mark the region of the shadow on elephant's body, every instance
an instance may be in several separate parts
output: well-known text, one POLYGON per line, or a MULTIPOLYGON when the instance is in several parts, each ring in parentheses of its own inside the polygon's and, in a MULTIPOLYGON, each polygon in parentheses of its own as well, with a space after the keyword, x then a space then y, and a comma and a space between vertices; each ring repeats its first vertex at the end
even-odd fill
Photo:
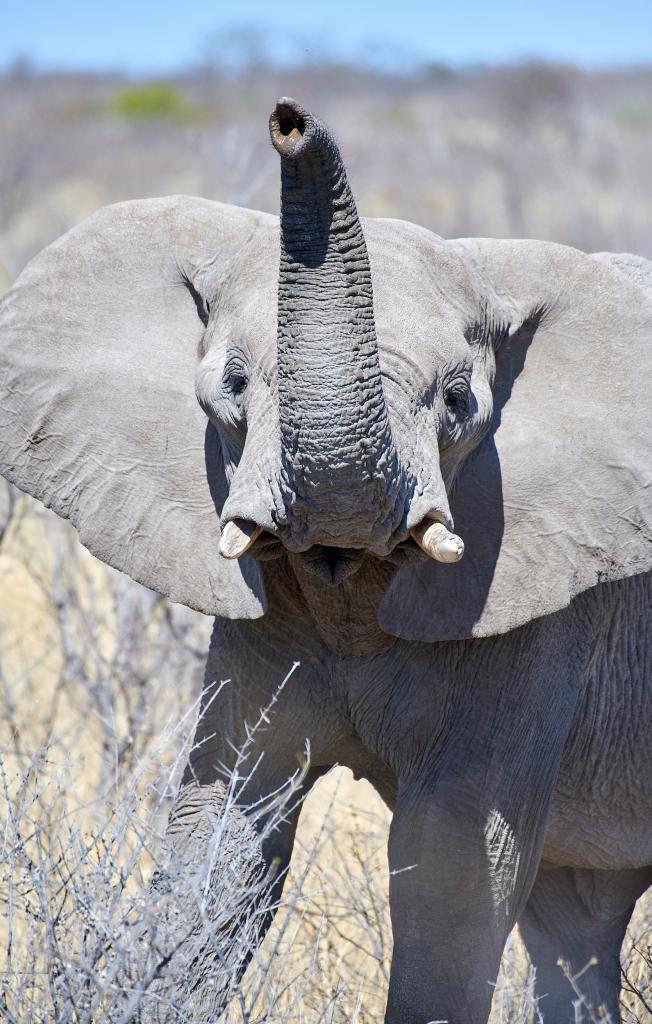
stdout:
POLYGON ((403 636, 410 636, 415 622, 420 623, 424 615, 422 604, 428 604, 427 615, 436 620, 436 630, 442 637, 463 639, 473 635, 474 627, 481 617, 489 594, 504 537, 503 477, 495 437, 501 423, 503 410, 511 395, 515 382, 523 371, 530 346, 536 334, 541 317, 538 313, 525 322, 519 330, 505 340, 497 355, 492 425, 488 435, 470 456, 460 472, 451 494, 451 506, 456 530, 465 541, 465 557, 459 564, 445 565, 429 560, 416 566, 399 570, 391 585, 392 606, 403 636), (437 605, 432 607, 432 594, 437 594, 437 605))

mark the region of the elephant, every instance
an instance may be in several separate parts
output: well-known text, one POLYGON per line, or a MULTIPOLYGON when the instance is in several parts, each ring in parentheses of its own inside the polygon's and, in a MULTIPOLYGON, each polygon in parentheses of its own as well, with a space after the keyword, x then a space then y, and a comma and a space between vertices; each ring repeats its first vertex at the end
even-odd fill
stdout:
MULTIPOLYGON (((205 678, 232 680, 217 703, 206 704, 177 800, 173 827, 188 830, 248 735, 261 759, 239 797, 244 817, 281 789, 308 748, 302 793, 336 763, 371 782, 393 812, 388 844, 393 951, 386 1024, 485 1023, 505 941, 517 922, 534 966, 544 1019, 555 1024, 573 1021, 573 990, 557 961, 580 971, 588 1005, 618 1020, 620 948, 635 901, 652 883, 652 421, 647 390, 652 379, 652 263, 631 254, 589 253, 548 241, 445 238, 410 222, 359 217, 338 146, 328 127, 287 96, 275 105, 268 128, 281 168, 280 217, 182 195, 121 203, 96 212, 37 256, 22 273, 0 306, 1 473, 73 523, 93 554, 159 593, 215 618, 205 678), (246 725, 275 699, 271 723, 252 739, 246 725), (301 663, 281 693, 276 690, 293 662, 301 663)), ((291 855, 300 801, 262 844, 279 893, 291 855)))

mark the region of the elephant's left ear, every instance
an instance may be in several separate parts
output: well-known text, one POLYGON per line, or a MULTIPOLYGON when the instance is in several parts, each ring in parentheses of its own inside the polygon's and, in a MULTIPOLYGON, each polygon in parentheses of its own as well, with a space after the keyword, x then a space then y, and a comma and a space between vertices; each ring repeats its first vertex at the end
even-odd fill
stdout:
POLYGON ((99 558, 174 600, 204 612, 231 617, 256 617, 264 613, 265 601, 260 569, 250 558, 234 564, 219 557, 219 505, 223 476, 219 444, 194 395, 195 368, 213 286, 244 242, 260 227, 265 215, 199 199, 174 197, 119 204, 99 211, 38 255, 25 269, 10 292, 0 300, 0 473, 74 523, 84 544, 99 558))
POLYGON ((465 541, 465 558, 455 566, 430 562, 398 572, 381 603, 379 623, 387 632, 409 639, 428 641, 496 635, 563 608, 578 594, 591 587, 652 569, 652 292, 637 260, 635 274, 615 259, 595 258, 566 247, 531 241, 467 240, 453 244, 475 269, 487 290, 513 325, 497 356, 493 429, 462 470, 451 499, 456 531, 465 541))

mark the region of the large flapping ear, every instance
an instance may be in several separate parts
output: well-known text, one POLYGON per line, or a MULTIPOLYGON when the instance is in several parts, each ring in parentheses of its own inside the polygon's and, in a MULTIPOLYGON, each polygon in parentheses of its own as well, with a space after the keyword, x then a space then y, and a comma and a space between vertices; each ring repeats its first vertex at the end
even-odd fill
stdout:
POLYGON ((224 496, 220 446, 194 395, 194 373, 212 284, 266 215, 198 199, 174 197, 119 204, 99 211, 41 253, 27 266, 9 293, 0 302, 0 473, 74 523, 84 544, 102 560, 178 602, 207 613, 231 617, 257 617, 264 612, 264 593, 259 568, 250 559, 229 563, 218 555, 219 523, 217 507, 224 496))
POLYGON ((456 532, 465 539, 465 558, 455 566, 430 562, 398 572, 383 600, 378 621, 387 632, 410 639, 429 641, 499 634, 567 606, 574 596, 595 585, 643 572, 652 568, 652 421, 649 390, 652 382, 652 297, 642 282, 640 261, 635 260, 635 274, 603 257, 595 258, 564 246, 528 241, 466 240, 452 244, 471 262, 491 300, 512 324, 511 334, 498 353, 492 430, 461 472, 451 500, 456 532))

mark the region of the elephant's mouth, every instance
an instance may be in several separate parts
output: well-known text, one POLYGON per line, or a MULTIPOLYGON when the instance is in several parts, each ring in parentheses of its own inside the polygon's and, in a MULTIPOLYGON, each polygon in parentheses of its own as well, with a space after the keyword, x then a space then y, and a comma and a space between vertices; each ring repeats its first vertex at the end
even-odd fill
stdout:
MULTIPOLYGON (((464 546, 460 538, 451 533, 438 516, 430 515, 396 541, 387 553, 379 556, 359 547, 354 548, 316 543, 305 549, 289 547, 289 552, 299 567, 331 587, 336 587, 358 572, 366 558, 373 557, 397 566, 415 563, 429 557, 441 562, 457 562, 462 557, 464 546)), ((280 536, 249 519, 229 520, 225 525, 220 540, 220 553, 227 558, 239 558, 245 553, 259 561, 267 561, 280 557, 288 548, 280 536)))
MULTIPOLYGON (((414 541, 409 538, 395 546, 389 554, 381 558, 364 549, 356 549, 322 545, 315 545, 303 552, 291 554, 292 560, 297 568, 316 578, 329 587, 333 588, 337 587, 356 574, 361 568, 366 559, 372 558, 398 567, 421 562, 427 557, 414 541)), ((261 561, 269 561, 288 551, 278 539, 267 533, 267 538, 263 537, 247 552, 255 559, 261 561)))
POLYGON ((366 552, 360 549, 350 549, 321 545, 315 545, 297 556, 301 568, 310 574, 315 576, 330 587, 336 587, 352 576, 361 568, 366 552))
POLYGON ((247 554, 257 561, 263 562, 275 560, 285 554, 289 554, 296 568, 318 579, 325 585, 332 588, 337 587, 356 574, 361 568, 365 560, 372 558, 397 567, 420 563, 428 557, 410 535, 395 545, 385 556, 380 557, 363 548, 351 548, 322 544, 315 544, 303 551, 293 551, 286 546, 278 535, 267 530, 261 530, 247 549, 247 554))
POLYGON ((249 556, 261 562, 274 560, 284 554, 290 554, 297 567, 320 580, 329 587, 336 587, 355 574, 360 568, 368 553, 363 549, 355 549, 328 545, 316 544, 304 551, 294 552, 288 550, 279 536, 263 529, 246 552, 249 556))

